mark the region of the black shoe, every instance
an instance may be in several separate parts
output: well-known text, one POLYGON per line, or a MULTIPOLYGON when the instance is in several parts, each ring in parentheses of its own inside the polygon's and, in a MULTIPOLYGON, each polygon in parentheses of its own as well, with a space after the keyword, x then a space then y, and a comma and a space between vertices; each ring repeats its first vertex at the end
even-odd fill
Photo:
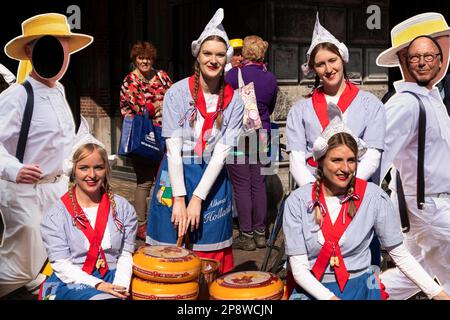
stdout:
POLYGON ((257 249, 258 248, 265 248, 266 246, 266 242, 265 231, 264 229, 262 230, 255 230, 253 234, 253 237, 255 241, 257 249))
POLYGON ((233 243, 232 247, 235 249, 243 250, 248 251, 252 251, 256 250, 256 244, 253 237, 253 234, 244 232, 240 232, 239 236, 233 239, 233 243))

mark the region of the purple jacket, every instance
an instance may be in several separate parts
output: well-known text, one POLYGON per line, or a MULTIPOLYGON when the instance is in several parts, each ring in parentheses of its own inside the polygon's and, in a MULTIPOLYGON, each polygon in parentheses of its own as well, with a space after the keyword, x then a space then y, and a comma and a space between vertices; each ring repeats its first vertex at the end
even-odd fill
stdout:
MULTIPOLYGON (((263 70, 263 66, 255 64, 253 65, 248 65, 241 68, 242 76, 245 84, 252 82, 254 82, 257 102, 259 112, 263 127, 270 132, 271 125, 270 124, 270 116, 274 110, 277 97, 277 81, 275 76, 271 72, 263 70)), ((226 82, 230 84, 235 89, 239 88, 238 81, 238 67, 234 67, 228 71, 225 77, 226 82)))

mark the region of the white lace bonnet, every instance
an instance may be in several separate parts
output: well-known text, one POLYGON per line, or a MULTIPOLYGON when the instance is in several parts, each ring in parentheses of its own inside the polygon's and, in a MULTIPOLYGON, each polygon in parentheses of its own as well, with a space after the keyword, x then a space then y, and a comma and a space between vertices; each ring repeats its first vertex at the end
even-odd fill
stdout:
POLYGON ((196 58, 198 55, 202 42, 208 37, 214 35, 218 36, 225 40, 227 47, 227 63, 230 61, 234 51, 232 46, 231 46, 226 32, 221 24, 224 18, 224 10, 220 7, 216 12, 203 31, 200 36, 197 40, 192 41, 191 47, 192 55, 196 58))

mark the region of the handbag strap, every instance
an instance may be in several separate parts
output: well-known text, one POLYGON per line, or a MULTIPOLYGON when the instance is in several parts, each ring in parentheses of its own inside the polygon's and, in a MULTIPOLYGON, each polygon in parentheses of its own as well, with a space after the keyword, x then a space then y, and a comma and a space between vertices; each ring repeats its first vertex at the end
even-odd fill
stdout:
POLYGON ((238 84, 239 88, 243 88, 241 87, 245 86, 245 83, 243 79, 241 68, 238 68, 238 84))
POLYGON ((31 85, 28 80, 27 80, 22 83, 23 87, 24 86, 27 93, 27 99, 23 117, 20 133, 17 146, 16 154, 16 158, 23 164, 23 160, 28 137, 34 105, 34 94, 33 89, 31 85))

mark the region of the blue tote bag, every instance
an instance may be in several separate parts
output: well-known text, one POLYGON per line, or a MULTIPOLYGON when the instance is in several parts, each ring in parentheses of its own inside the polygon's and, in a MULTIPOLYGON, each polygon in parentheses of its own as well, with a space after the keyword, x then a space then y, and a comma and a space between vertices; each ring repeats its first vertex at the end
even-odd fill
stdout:
POLYGON ((156 161, 160 161, 164 154, 165 142, 161 135, 162 131, 161 127, 157 126, 154 126, 152 121, 149 117, 147 109, 143 114, 135 114, 134 117, 124 117, 122 127, 121 137, 120 140, 118 154, 122 156, 127 156, 136 155, 156 161))

